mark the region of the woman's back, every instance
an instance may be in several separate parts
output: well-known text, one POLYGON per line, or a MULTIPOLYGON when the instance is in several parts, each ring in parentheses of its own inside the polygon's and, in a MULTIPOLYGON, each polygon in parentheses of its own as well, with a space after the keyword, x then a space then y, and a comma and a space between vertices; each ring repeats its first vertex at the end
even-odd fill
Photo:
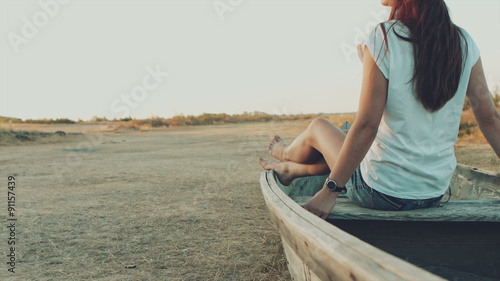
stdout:
POLYGON ((382 210, 406 210, 431 207, 441 199, 447 188, 456 163, 453 146, 456 140, 464 99, 467 95, 480 129, 496 153, 500 158, 500 113, 494 105, 486 81, 478 48, 468 34, 453 24, 444 0, 381 0, 382 5, 391 7, 390 21, 382 24, 370 35, 360 54, 363 62, 363 77, 358 111, 356 119, 347 135, 326 119, 317 118, 289 145, 277 136, 269 143, 268 150, 277 161, 258 160, 264 169, 276 171, 279 181, 289 184, 298 177, 329 174, 323 186, 303 207, 324 220, 333 209, 339 192, 346 191, 348 197, 360 206, 382 210))
POLYGON ((445 193, 456 164, 453 146, 456 141, 461 114, 471 70, 479 58, 479 50, 468 33, 461 29, 464 38, 462 45, 464 66, 456 94, 443 107, 433 112, 425 108, 418 99, 412 79, 414 75, 414 48, 412 43, 402 39, 400 36, 410 38, 410 33, 407 27, 400 22, 394 21, 383 23, 386 35, 380 25, 369 37, 366 44, 382 73, 388 81, 387 101, 377 136, 361 165, 362 176, 369 186, 385 194, 401 198, 414 199, 421 199, 439 196, 445 193), (387 37, 387 44, 383 41, 387 37))

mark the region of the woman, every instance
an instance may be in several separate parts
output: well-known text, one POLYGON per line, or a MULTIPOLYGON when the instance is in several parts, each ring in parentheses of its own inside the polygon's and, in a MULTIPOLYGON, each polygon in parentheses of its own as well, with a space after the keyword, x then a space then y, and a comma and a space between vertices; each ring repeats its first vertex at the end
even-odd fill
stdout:
POLYGON ((467 95, 480 129, 496 153, 500 158, 500 114, 494 105, 488 90, 478 48, 468 33, 452 23, 444 0, 382 0, 382 5, 392 7, 389 21, 380 24, 370 35, 362 48, 363 78, 359 108, 356 119, 347 135, 328 121, 320 118, 313 120, 306 130, 288 145, 277 135, 269 145, 269 153, 279 161, 258 160, 264 169, 273 169, 283 184, 289 184, 297 177, 325 174, 329 175, 322 189, 303 207, 324 219, 333 209, 338 193, 347 189, 347 196, 360 206, 383 210, 405 210, 432 206, 442 198, 448 187, 456 165, 454 150, 464 100, 467 95))

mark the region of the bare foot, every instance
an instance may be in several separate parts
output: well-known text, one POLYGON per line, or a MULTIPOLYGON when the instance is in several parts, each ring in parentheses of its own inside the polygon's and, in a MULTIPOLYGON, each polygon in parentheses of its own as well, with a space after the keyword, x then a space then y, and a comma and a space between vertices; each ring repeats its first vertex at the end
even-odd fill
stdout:
POLYGON ((268 148, 268 152, 270 153, 272 157, 280 161, 287 161, 287 158, 285 154, 287 146, 289 145, 287 143, 283 141, 281 137, 276 135, 272 140, 269 145, 268 148))
POLYGON ((273 170, 276 174, 278 178, 278 179, 281 183, 282 184, 286 186, 290 185, 295 178, 296 178, 290 171, 288 167, 289 162, 282 162, 265 160, 261 157, 259 157, 259 164, 266 170, 273 170))

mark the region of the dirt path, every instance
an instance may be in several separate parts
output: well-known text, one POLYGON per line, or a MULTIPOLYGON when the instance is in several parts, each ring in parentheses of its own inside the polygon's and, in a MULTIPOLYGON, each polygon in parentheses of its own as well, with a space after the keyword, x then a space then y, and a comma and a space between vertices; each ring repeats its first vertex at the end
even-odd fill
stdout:
MULTIPOLYGON (((306 127, 307 121, 166 129, 142 132, 99 132, 99 126, 75 127, 40 126, 16 129, 54 132, 61 129, 72 132, 89 131, 81 136, 52 137, 35 141, 0 146, 1 177, 6 194, 7 176, 12 175, 16 178, 16 215, 18 219, 16 231, 16 274, 9 274, 4 266, 0 274, 0 280, 276 280, 289 280, 280 248, 279 239, 270 221, 259 187, 260 166, 256 162, 257 156, 263 156, 269 140, 275 134, 281 134, 288 142, 306 127)), ((480 167, 495 170, 500 166, 490 147, 457 147, 459 161, 470 159, 480 167)), ((5 264, 8 248, 6 231, 0 231, 0 252, 5 264)), ((6 197, 0 199, 0 221, 6 222, 6 197)))

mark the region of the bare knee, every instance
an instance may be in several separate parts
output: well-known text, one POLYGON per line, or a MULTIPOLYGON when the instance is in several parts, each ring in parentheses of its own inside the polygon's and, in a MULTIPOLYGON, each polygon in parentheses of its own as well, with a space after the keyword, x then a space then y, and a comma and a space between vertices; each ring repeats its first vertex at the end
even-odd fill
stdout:
POLYGON ((315 149, 322 154, 325 159, 327 163, 334 163, 342 146, 346 136, 338 127, 326 119, 322 118, 316 118, 312 120, 308 128, 309 134, 307 134, 308 138, 309 145, 315 149))
POLYGON ((316 117, 318 118, 313 119, 309 125, 308 129, 313 130, 320 128, 324 128, 326 126, 330 126, 328 127, 334 126, 331 122, 321 117, 316 117))
POLYGON ((327 120, 323 118, 319 117, 317 117, 311 121, 306 131, 307 140, 309 144, 309 145, 314 146, 317 141, 318 134, 319 135, 320 135, 325 131, 326 127, 330 127, 335 125, 332 124, 327 120))
POLYGON ((313 119, 308 128, 309 134, 307 135, 311 138, 309 140, 312 144, 317 143, 319 138, 329 138, 334 141, 337 138, 341 140, 342 143, 345 138, 345 134, 335 125, 328 120, 320 117, 313 119))

